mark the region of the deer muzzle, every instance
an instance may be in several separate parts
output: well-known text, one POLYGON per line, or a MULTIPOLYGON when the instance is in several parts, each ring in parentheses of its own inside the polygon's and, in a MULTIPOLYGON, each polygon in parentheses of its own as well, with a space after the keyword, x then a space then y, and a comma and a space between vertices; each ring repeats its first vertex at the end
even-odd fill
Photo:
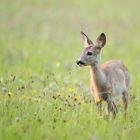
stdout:
POLYGON ((82 66, 86 65, 85 64, 83 61, 79 60, 76 61, 77 65, 82 66))

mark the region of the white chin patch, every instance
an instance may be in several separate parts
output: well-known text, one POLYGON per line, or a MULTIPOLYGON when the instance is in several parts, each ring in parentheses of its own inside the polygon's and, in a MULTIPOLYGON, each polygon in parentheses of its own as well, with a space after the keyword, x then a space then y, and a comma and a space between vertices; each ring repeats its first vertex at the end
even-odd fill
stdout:
POLYGON ((84 64, 79 64, 80 67, 85 66, 87 65, 84 64))

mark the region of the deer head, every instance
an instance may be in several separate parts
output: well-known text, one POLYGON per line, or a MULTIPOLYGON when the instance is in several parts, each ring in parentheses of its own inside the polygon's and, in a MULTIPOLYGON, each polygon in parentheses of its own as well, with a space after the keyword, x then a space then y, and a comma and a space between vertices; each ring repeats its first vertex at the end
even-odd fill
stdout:
POLYGON ((97 39, 96 43, 94 44, 85 33, 81 32, 84 43, 84 49, 79 59, 76 61, 77 65, 82 66, 94 65, 94 64, 99 62, 100 60, 100 53, 101 49, 105 46, 106 42, 106 37, 104 33, 101 33, 97 39))

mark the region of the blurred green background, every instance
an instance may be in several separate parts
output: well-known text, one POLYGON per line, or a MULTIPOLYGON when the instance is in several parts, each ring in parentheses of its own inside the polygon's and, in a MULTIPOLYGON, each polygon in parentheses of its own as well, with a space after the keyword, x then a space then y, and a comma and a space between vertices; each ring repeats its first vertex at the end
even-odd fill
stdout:
MULTIPOLYGON (((140 80, 140 73, 139 75, 140 62, 140 9, 139 11, 140 1, 138 0, 119 0, 115 1, 109 0, 90 0, 86 1, 82 0, 70 0, 72 1, 60 0, 1 0, 0 5, 0 69, 1 89, 5 84, 5 82, 9 77, 12 74, 20 78, 26 83, 31 75, 37 75, 45 79, 46 87, 52 82, 52 79, 47 80, 43 77, 49 76, 52 72, 58 83, 61 83, 60 86, 68 88, 73 87, 77 90, 76 94, 79 94, 79 90, 74 85, 78 83, 84 84, 85 91, 89 89, 89 67, 80 68, 76 66, 76 61, 79 57, 83 49, 83 44, 80 32, 83 31, 95 42, 99 34, 103 32, 107 35, 107 43, 102 52, 102 62, 112 59, 120 59, 127 65, 132 77, 132 96, 137 99, 132 101, 131 112, 132 117, 129 118, 127 124, 132 120, 139 125, 139 113, 138 111, 134 117, 135 112, 140 104, 135 102, 139 100, 140 80)), ((7 130, 7 126, 3 127, 4 123, 7 123, 6 116, 11 123, 12 119, 5 114, 4 117, 1 111, 1 122, 0 124, 4 134, 7 132, 12 135, 12 139, 22 139, 22 132, 20 137, 14 136, 14 129, 16 132, 18 127, 14 126, 13 131, 7 130)), ((106 127, 100 126, 100 129, 97 133, 97 137, 101 132, 101 138, 112 139, 114 133, 110 134, 110 137, 106 136, 106 128, 108 132, 114 131, 116 133, 116 129, 112 130, 112 124, 104 122, 106 127)), ((62 130, 55 134, 57 139, 71 139, 73 134, 68 132, 71 127, 66 127, 66 133, 62 130), (58 135, 63 132, 65 136, 58 135)), ((139 126, 133 129, 131 137, 121 134, 114 139, 126 138, 130 139, 140 135, 138 134, 139 126)), ((87 139, 91 137, 92 132, 81 134, 79 132, 76 139, 87 139)), ((18 82, 8 89, 8 92, 12 92, 16 93, 16 90, 20 82, 18 82)), ((5 103, 8 99, 8 103, 11 99, 7 98, 5 102, 3 95, 1 97, 1 103, 2 107, 0 111, 5 110, 5 103)), ((121 127, 122 121, 116 120, 114 125, 121 124, 116 127, 122 131, 121 127)), ((50 129, 49 138, 55 139, 53 132, 54 131, 50 129)), ((87 131, 80 129, 80 124, 73 128, 73 130, 82 131, 87 131)), ((37 81, 33 88, 38 90, 40 86, 37 81)), ((88 128, 88 124, 91 120, 87 120, 87 124, 82 127, 88 128)), ((30 131, 30 139, 35 131, 30 131)), ((62 129, 63 125, 58 124, 58 128, 62 129)), ((15 110, 13 106, 7 110, 15 110)), ((5 135, 1 139, 9 139, 5 135)), ((91 124, 90 129, 96 129, 91 124)), ((27 89, 24 94, 28 94, 29 90, 27 89)), ((97 125, 102 125, 102 122, 99 121, 97 125)), ((84 119, 88 116, 83 113, 84 119)), ((49 92, 49 90, 45 88, 45 92, 49 92)), ((15 112, 13 119, 17 115, 15 112)), ((12 102, 16 104, 17 100, 12 102)), ((95 111, 93 108, 93 117, 95 111)), ((42 132, 37 135, 41 136, 42 132)), ((42 127, 38 124, 38 128, 42 127)), ((36 139, 40 139, 40 137, 36 137, 36 139)), ((68 116, 72 114, 69 112, 68 116)), ((18 99, 19 97, 14 97, 18 99)), ((99 138, 92 139, 94 140, 99 138)), ((33 109, 34 104, 32 106, 33 109)), ((86 110, 88 110, 87 106, 86 110)))
POLYGON ((40 1, 34 0, 25 1, 21 0, 14 1, 2 0, 0 6, 0 52, 1 69, 7 70, 7 67, 11 66, 10 67, 9 71, 13 69, 21 70, 34 68, 34 70, 38 69, 43 68, 51 69, 52 71, 56 69, 54 65, 57 61, 61 61, 61 66, 59 69, 64 70, 64 65, 68 63, 75 65, 75 61, 79 56, 82 50, 83 43, 81 38, 80 31, 83 31, 89 35, 95 42, 97 37, 101 32, 105 32, 107 37, 107 43, 106 47, 103 52, 103 61, 110 59, 116 58, 123 59, 126 63, 130 65, 129 68, 133 70, 135 66, 139 67, 139 32, 140 22, 139 1, 110 1, 96 1, 84 1, 78 0, 74 1, 54 0, 49 1, 41 0, 40 1))

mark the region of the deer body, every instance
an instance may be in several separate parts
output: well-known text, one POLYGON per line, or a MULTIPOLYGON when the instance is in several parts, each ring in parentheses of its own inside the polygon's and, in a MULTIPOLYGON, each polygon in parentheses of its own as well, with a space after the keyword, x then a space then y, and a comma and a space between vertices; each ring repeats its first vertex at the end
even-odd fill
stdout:
POLYGON ((98 37, 97 42, 95 45, 92 42, 82 31, 82 35, 84 40, 85 45, 85 49, 80 58, 77 62, 77 64, 81 66, 85 66, 90 65, 91 86, 91 89, 93 92, 94 99, 96 104, 97 104, 99 111, 100 115, 102 111, 102 101, 106 101, 107 103, 107 107, 108 115, 112 112, 114 116, 115 116, 118 111, 117 107, 113 98, 116 96, 122 96, 123 104, 124 104, 125 114, 126 115, 127 108, 128 104, 128 100, 130 85, 130 76, 126 66, 120 61, 118 60, 111 60, 103 64, 101 64, 100 59, 100 54, 101 48, 105 45, 106 41, 106 38, 104 34, 103 33, 98 37))

